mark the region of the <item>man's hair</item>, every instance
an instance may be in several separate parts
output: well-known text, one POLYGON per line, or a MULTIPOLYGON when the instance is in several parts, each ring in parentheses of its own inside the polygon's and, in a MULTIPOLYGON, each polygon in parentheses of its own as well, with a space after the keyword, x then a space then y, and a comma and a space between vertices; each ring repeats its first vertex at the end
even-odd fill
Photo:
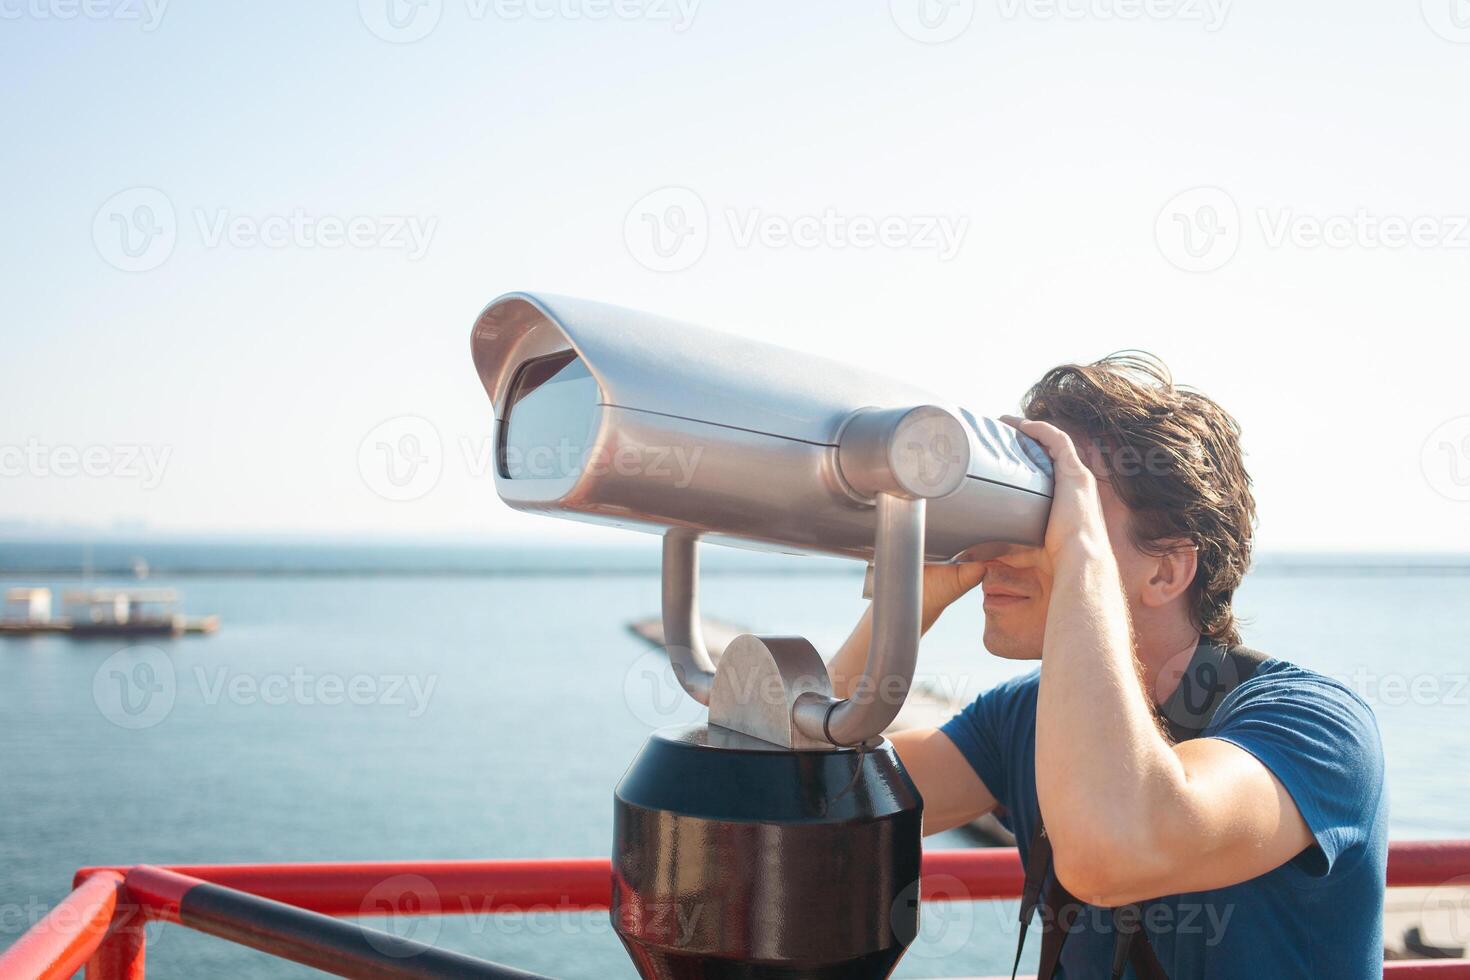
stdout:
POLYGON ((1238 423, 1219 404, 1197 392, 1175 385, 1167 368, 1154 355, 1123 351, 1087 365, 1069 364, 1051 369, 1025 396, 1022 407, 1026 417, 1051 422, 1088 441, 1096 450, 1106 477, 1131 512, 1133 544, 1146 553, 1162 555, 1183 538, 1198 548, 1198 569, 1189 593, 1192 622, 1206 639, 1227 646, 1241 643, 1231 598, 1250 564, 1255 508, 1250 478, 1243 466, 1238 423))

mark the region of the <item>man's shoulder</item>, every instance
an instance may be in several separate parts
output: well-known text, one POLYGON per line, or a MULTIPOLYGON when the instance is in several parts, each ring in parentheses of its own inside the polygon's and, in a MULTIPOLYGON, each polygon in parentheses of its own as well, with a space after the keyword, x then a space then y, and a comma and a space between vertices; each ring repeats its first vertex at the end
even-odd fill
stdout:
POLYGON ((1372 717, 1372 709, 1365 699, 1344 680, 1279 658, 1268 657, 1227 698, 1220 708, 1222 715, 1244 704, 1266 701, 1321 700, 1344 706, 1372 717))
POLYGON ((1282 659, 1270 658, 1261 663, 1255 672, 1226 697, 1205 735, 1227 736, 1230 732, 1251 730, 1310 740, 1314 739, 1354 752, 1362 758, 1381 757, 1381 740, 1375 715, 1367 701, 1344 680, 1282 659))

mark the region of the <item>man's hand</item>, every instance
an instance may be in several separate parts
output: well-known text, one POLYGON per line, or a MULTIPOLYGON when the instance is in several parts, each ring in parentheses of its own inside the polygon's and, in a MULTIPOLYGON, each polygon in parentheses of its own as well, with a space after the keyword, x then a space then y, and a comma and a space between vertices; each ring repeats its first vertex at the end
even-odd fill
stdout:
POLYGON ((1111 549, 1095 476, 1084 463, 1071 437, 1065 432, 1050 423, 1003 415, 1000 419, 1040 443, 1053 460, 1055 481, 1053 501, 1042 551, 1044 572, 1049 575, 1054 574, 1058 563, 1072 551, 1111 558, 1111 549))
POLYGON ((985 569, 982 562, 966 562, 925 565, 923 580, 923 602, 921 628, 926 632, 949 605, 973 589, 983 580, 985 569))
MULTIPOLYGON (((948 606, 978 585, 984 577, 984 564, 979 562, 928 564, 924 568, 921 619, 921 630, 926 632, 948 606)), ((850 697, 867 661, 872 633, 872 609, 869 605, 847 640, 827 666, 837 697, 850 697)))

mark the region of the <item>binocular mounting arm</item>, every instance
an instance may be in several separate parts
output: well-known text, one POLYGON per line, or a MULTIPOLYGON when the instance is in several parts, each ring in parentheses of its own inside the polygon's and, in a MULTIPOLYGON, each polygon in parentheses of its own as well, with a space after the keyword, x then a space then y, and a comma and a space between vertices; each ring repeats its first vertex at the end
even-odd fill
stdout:
POLYGON ((674 528, 664 533, 662 555, 662 611, 664 644, 675 676, 685 691, 700 704, 709 705, 715 669, 704 642, 698 600, 698 534, 685 528, 674 528))
POLYGON ((711 708, 711 722, 790 747, 851 746, 877 738, 893 722, 909 693, 919 646, 925 545, 926 501, 952 494, 965 480, 970 460, 967 432, 953 414, 936 406, 860 410, 849 417, 836 438, 835 468, 845 491, 862 505, 874 507, 872 635, 867 663, 849 698, 833 698, 827 671, 811 646, 798 638, 740 637, 716 671, 703 641, 697 598, 697 531, 673 528, 664 535, 662 585, 664 640, 674 674, 689 696, 711 708), (768 686, 749 681, 759 675, 784 692, 774 701, 762 693, 768 686))
POLYGON ((792 710, 795 726, 806 736, 836 745, 856 745, 877 737, 893 722, 907 697, 916 665, 921 623, 925 499, 881 493, 876 496, 877 520, 875 543, 872 635, 865 670, 847 699, 838 700, 810 692, 799 695, 792 710))

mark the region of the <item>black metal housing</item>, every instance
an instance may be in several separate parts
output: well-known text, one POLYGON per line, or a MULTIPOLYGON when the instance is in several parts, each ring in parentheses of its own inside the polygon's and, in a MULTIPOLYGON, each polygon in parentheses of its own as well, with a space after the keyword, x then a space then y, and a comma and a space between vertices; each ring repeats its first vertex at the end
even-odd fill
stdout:
POLYGON ((917 932, 922 800, 886 740, 864 750, 791 751, 714 726, 698 725, 655 732, 635 760, 615 792, 612 918, 641 975, 649 980, 832 978, 887 977, 917 932))

